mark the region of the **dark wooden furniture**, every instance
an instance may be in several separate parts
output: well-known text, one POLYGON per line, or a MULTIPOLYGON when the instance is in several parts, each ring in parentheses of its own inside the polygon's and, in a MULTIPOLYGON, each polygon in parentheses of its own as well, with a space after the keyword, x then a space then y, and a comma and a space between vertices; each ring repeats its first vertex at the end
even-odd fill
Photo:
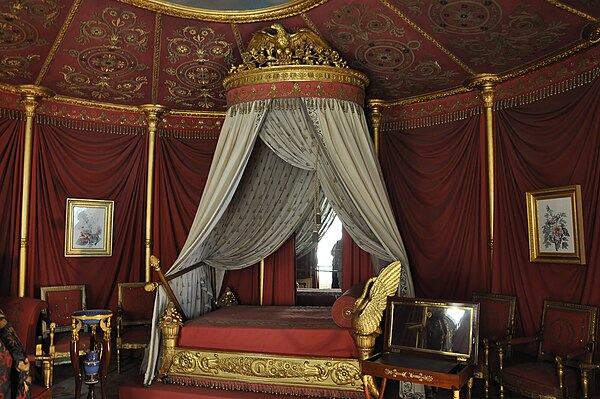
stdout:
POLYGON ((117 351, 117 371, 121 373, 121 350, 145 349, 149 343, 154 303, 154 292, 144 290, 145 282, 128 282, 126 283, 118 283, 118 300, 117 323, 116 349, 117 351))
MULTIPOLYGON (((473 294, 473 302, 479 303, 479 337, 480 341, 479 356, 478 362, 474 366, 474 378, 484 380, 485 398, 489 398, 490 381, 493 381, 498 370, 498 356, 496 344, 499 340, 508 340, 514 335, 515 322, 516 296, 495 294, 491 293, 477 292, 473 294)), ((505 357, 510 355, 510 351, 505 353, 505 357)))
MULTIPOLYGON (((460 389, 468 384, 470 398, 473 376, 473 362, 477 361, 478 343, 478 327, 479 305, 475 303, 457 303, 422 299, 393 297, 388 299, 386 312, 384 348, 382 352, 361 362, 362 375, 383 378, 378 398, 383 398, 388 379, 418 383, 435 387, 453 390, 454 398, 459 398, 460 389)), ((365 384, 364 389, 367 399, 371 397, 369 387, 365 384)))
POLYGON ((587 396, 587 382, 583 381, 582 372, 587 370, 580 365, 593 362, 597 326, 598 308, 594 306, 546 300, 543 305, 541 328, 537 335, 533 337, 514 337, 504 343, 500 342, 499 351, 499 365, 498 380, 500 384, 500 398, 504 399, 507 390, 528 398, 562 399, 571 398, 579 398, 587 396), (513 348, 519 345, 537 344, 538 351, 536 360, 525 362, 513 362, 509 365, 504 365, 504 344, 510 344, 513 348))

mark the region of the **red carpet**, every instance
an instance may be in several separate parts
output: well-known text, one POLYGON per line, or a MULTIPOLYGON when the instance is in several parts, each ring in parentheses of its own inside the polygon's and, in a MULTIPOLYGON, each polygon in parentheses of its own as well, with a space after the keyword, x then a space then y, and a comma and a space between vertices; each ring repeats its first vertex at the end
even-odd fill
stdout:
POLYGON ((296 396, 273 395, 263 394, 252 392, 230 391, 198 387, 193 387, 169 384, 158 383, 154 383, 150 386, 146 387, 139 381, 123 384, 119 388, 119 399, 162 399, 166 398, 171 399, 316 399, 314 398, 307 398, 296 396))

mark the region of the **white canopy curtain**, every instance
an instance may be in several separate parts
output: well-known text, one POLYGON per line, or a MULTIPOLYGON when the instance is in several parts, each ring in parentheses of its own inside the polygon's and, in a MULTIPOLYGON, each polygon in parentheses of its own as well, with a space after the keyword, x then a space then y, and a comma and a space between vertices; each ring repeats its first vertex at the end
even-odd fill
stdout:
MULTIPOLYGON (((205 264, 169 282, 187 317, 195 317, 210 311, 214 294, 211 290, 209 266, 216 270, 218 291, 225 270, 247 267, 274 252, 303 222, 314 201, 314 177, 318 178, 324 192, 351 237, 365 250, 381 260, 402 262, 401 295, 415 296, 403 243, 393 217, 387 194, 369 135, 363 109, 355 103, 336 99, 310 98, 279 98, 236 104, 229 108, 219 139, 204 192, 186 242, 178 258, 166 274, 170 275, 199 263, 205 264), (259 136, 271 151, 255 140, 259 136)), ((158 320, 169 302, 164 290, 159 289, 155 300, 153 329, 149 347, 145 373, 145 384, 151 384, 158 366, 159 344, 158 320)))

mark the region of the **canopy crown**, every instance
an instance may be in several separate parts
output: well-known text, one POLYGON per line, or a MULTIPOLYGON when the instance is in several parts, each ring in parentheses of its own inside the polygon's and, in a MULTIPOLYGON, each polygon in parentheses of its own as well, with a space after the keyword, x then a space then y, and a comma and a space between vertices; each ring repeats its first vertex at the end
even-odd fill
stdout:
POLYGON ((294 33, 289 34, 285 27, 275 22, 268 28, 257 31, 253 36, 248 46, 247 51, 242 53, 243 64, 231 67, 230 73, 259 68, 283 65, 322 65, 343 68, 347 68, 347 63, 340 56, 337 51, 333 50, 325 40, 309 29, 303 28, 294 33), (273 29, 275 33, 269 33, 273 29))

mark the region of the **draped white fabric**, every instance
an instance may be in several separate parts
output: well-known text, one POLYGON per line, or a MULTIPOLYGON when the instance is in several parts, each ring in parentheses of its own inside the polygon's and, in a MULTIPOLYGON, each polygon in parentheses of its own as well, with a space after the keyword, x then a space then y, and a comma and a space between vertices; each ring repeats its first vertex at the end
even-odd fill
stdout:
MULTIPOLYGON (((395 223, 381 174, 368 133, 363 109, 355 104, 341 100, 308 98, 304 99, 273 99, 235 105, 229 108, 220 136, 203 195, 187 239, 178 258, 166 274, 171 275, 193 265, 205 264, 171 280, 170 284, 188 318, 195 317, 211 310, 213 295, 210 280, 210 266, 217 271, 217 293, 225 270, 239 269, 253 264, 272 253, 297 229, 304 223, 315 199, 315 186, 313 178, 317 177, 327 198, 348 232, 361 248, 381 259, 403 261, 401 295, 414 296, 408 261, 400 234, 395 223), (258 135, 266 145, 256 139, 258 135)), ((153 329, 145 365, 145 384, 151 384, 158 366, 159 346, 158 319, 168 303, 164 290, 160 289, 156 295, 153 329)))

